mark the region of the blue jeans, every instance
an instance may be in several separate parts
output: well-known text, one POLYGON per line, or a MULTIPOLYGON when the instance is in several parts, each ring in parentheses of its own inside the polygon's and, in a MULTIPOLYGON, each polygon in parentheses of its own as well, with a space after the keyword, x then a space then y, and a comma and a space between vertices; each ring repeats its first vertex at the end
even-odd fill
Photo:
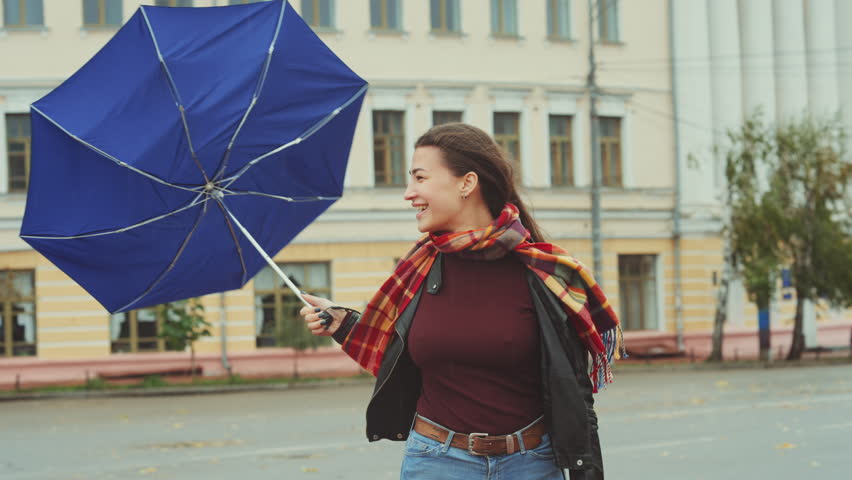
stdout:
POLYGON ((564 472, 555 463, 549 434, 545 434, 540 445, 534 449, 528 450, 521 444, 521 450, 512 454, 497 456, 481 456, 473 455, 466 451, 449 445, 452 434, 444 444, 411 430, 405 445, 405 451, 401 471, 401 480, 535 480, 565 480, 564 472))

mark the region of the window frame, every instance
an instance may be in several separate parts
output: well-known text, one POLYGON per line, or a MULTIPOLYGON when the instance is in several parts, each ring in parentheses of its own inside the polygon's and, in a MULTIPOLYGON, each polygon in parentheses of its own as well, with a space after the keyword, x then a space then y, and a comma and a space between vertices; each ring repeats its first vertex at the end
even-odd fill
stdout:
POLYGON ((405 187, 406 176, 405 125, 405 110, 372 110, 373 132, 373 151, 374 187, 405 187), (393 152, 394 138, 398 139, 399 153, 402 159, 402 171, 399 176, 399 182, 394 182, 393 159, 393 152), (393 117, 399 117, 399 134, 392 133, 388 127, 385 131, 377 132, 376 124, 381 124, 393 117), (377 166, 377 156, 379 151, 383 151, 383 180, 379 181, 379 170, 377 166))
MULTIPOLYGON (((286 320, 285 316, 285 297, 292 297, 292 304, 297 305, 301 302, 287 286, 276 283, 272 289, 258 289, 255 283, 253 295, 255 310, 255 317, 258 313, 256 308, 260 307, 262 316, 264 308, 269 304, 262 301, 258 304, 257 299, 270 294, 273 300, 274 321, 275 323, 274 332, 270 334, 263 334, 255 331, 255 345, 257 349, 278 348, 282 346, 280 341, 286 320), (262 344, 261 339, 271 339, 273 344, 262 344)), ((302 268, 302 278, 305 279, 304 285, 298 287, 310 290, 311 294, 326 298, 331 298, 331 286, 332 280, 331 261, 307 261, 305 262, 276 262, 280 269, 302 268), (310 268, 317 265, 324 265, 328 283, 326 287, 320 287, 310 281, 310 268)), ((279 279, 276 273, 274 278, 279 279)), ((330 342, 322 342, 330 345, 330 342)))
POLYGON ((41 17, 39 23, 27 23, 27 6, 28 0, 3 0, 4 19, 3 20, 3 28, 8 29, 15 29, 22 30, 36 28, 42 28, 45 26, 44 19, 44 4, 43 0, 33 0, 41 3, 41 17), (13 1, 18 2, 19 19, 19 23, 10 23, 8 19, 9 18, 6 11, 6 4, 13 1))
POLYGON ((520 38, 519 19, 519 12, 517 0, 491 0, 492 15, 491 36, 497 38, 502 38, 515 39, 520 38), (505 13, 507 2, 513 2, 515 14, 513 26, 513 31, 504 29, 505 13), (496 24, 494 17, 496 11, 496 24))
POLYGON ((31 166, 32 142, 32 135, 30 130, 30 136, 13 136, 10 132, 11 128, 10 121, 17 118, 21 119, 25 119, 25 123, 29 124, 31 120, 31 114, 27 113, 7 113, 5 117, 6 127, 6 145, 7 157, 6 161, 7 169, 7 193, 26 193, 28 189, 31 166), (12 176, 12 165, 13 157, 23 156, 24 172, 24 176, 22 180, 19 176, 12 176), (13 152, 11 147, 13 143, 19 143, 23 144, 23 152, 13 152), (23 182, 23 188, 13 187, 13 182, 23 182))
POLYGON ((494 127, 493 135, 496 142, 512 157, 511 160, 516 168, 516 176, 521 174, 520 166, 522 161, 521 156, 522 149, 521 140, 521 112, 513 111, 495 111, 492 118, 494 127), (497 133, 496 125, 498 124, 498 115, 512 115, 516 134, 497 133), (508 143, 514 140, 517 144, 517 153, 508 147, 508 143))
POLYGON ((599 0, 598 5, 598 23, 597 28, 598 38, 598 42, 604 44, 612 44, 616 45, 622 43, 620 33, 620 29, 619 0, 599 0), (614 28, 614 33, 609 30, 611 22, 614 28), (600 5, 604 4, 603 9, 600 5), (609 17, 612 15, 614 18, 609 17))
POLYGON ((2 269, 6 276, 0 282, 4 284, 0 298, 0 310, 2 310, 3 320, 2 328, 4 335, 1 341, 3 349, 0 358, 25 357, 34 357, 38 355, 38 333, 36 303, 35 269, 2 269), (34 337, 33 342, 15 341, 13 329, 13 307, 14 303, 32 303, 32 310, 34 337), (15 295, 5 296, 6 292, 14 291, 14 287, 10 289, 9 284, 13 282, 13 276, 22 273, 29 273, 32 279, 32 295, 15 295), (32 355, 15 355, 16 347, 32 347, 32 355))
POLYGON ((625 331, 658 331, 663 323, 660 314, 660 291, 658 266, 659 254, 618 254, 619 311, 625 331), (640 304, 637 306, 640 318, 637 324, 626 312, 628 296, 625 292, 629 286, 638 286, 640 304), (637 262, 640 271, 638 275, 624 274, 622 266, 629 260, 637 262), (646 318, 649 307, 653 307, 653 319, 646 318), (647 258, 649 267, 647 272, 641 271, 647 258), (649 284, 653 285, 653 292, 647 292, 646 288, 649 284), (651 302, 650 306, 645 304, 646 301, 651 302), (654 324, 650 325, 651 320, 654 324))
POLYGON ((403 22, 403 15, 402 10, 403 6, 401 0, 374 0, 379 2, 380 14, 379 12, 380 24, 375 26, 372 21, 373 17, 373 5, 372 0, 369 5, 370 23, 370 29, 372 32, 385 33, 393 33, 398 34, 403 32, 402 24, 403 22), (392 27, 388 13, 388 2, 395 2, 397 7, 397 13, 395 21, 397 25, 392 27))
POLYGON ((601 163, 601 185, 605 187, 624 188, 624 152, 622 134, 623 136, 623 118, 615 116, 597 116, 598 128, 599 160, 601 163), (607 136, 603 135, 602 120, 610 120, 615 121, 616 134, 607 136), (617 175, 613 177, 613 172, 610 171, 612 166, 609 161, 612 148, 617 149, 616 164, 617 175))
POLYGON ((301 0, 301 7, 302 17, 306 22, 310 26, 314 29, 329 31, 336 31, 336 9, 335 0, 301 0), (330 25, 324 25, 321 23, 322 15, 322 11, 321 7, 324 1, 328 1, 327 5, 329 8, 329 13, 330 25), (304 17, 304 4, 309 1, 312 5, 313 18, 309 19, 304 17))
POLYGON ((438 35, 462 35, 460 0, 432 0, 438 2, 439 9, 440 11, 438 15, 441 24, 437 28, 431 21, 433 13, 434 4, 430 1, 430 19, 431 33, 438 35), (451 15, 455 17, 457 29, 449 29, 451 15))
POLYGON ((560 42, 572 41, 571 14, 571 0, 547 0, 546 8, 547 12, 547 38, 552 41, 562 41, 560 42), (564 25, 565 34, 559 30, 560 23, 564 25))
POLYGON ((574 115, 564 114, 554 114, 552 113, 548 115, 548 133, 550 149, 550 161, 551 171, 550 182, 551 186, 560 187, 571 187, 576 186, 576 180, 574 174, 574 142, 573 144, 574 115), (553 130, 552 123, 554 119, 563 119, 567 121, 567 131, 559 135, 554 135, 553 130), (568 165, 561 165, 562 155, 563 151, 568 165), (564 167, 566 179, 562 178, 563 168, 556 167, 564 167))
POLYGON ((188 5, 178 5, 178 2, 183 1, 181 0, 155 0, 155 5, 162 7, 193 7, 194 5, 193 0, 183 0, 184 1, 188 2, 188 5), (166 5, 162 5, 159 3, 166 3, 166 5))
POLYGON ((432 110, 432 126, 440 125, 448 123, 452 123, 463 122, 464 116, 464 111, 460 110, 446 110, 432 110), (458 114, 458 119, 454 118, 443 121, 437 121, 438 117, 445 116, 454 116, 458 114))
POLYGON ((167 351, 166 342, 164 338, 158 336, 162 331, 162 326, 165 320, 166 310, 163 305, 158 305, 152 307, 137 309, 112 315, 126 315, 129 336, 123 341, 121 336, 114 340, 112 338, 112 331, 110 338, 110 354, 136 353, 155 353, 167 351), (139 324, 138 313, 141 311, 153 311, 156 316, 155 322, 157 335, 153 337, 139 337, 139 324), (157 346, 154 350, 149 348, 143 349, 139 348, 140 341, 145 342, 156 341, 157 346), (129 344, 130 351, 116 351, 117 344, 129 344))
POLYGON ((120 18, 118 23, 107 23, 106 18, 106 8, 108 0, 97 0, 98 4, 98 23, 87 23, 86 20, 87 17, 86 12, 86 0, 82 1, 83 29, 84 28, 89 28, 120 27, 123 23, 123 0, 117 0, 118 7, 120 12, 120 18))

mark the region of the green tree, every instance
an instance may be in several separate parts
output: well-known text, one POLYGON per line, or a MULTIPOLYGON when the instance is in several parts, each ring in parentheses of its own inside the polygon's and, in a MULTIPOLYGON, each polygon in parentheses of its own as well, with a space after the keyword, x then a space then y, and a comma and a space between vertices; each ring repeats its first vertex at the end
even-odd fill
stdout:
POLYGON ((299 361, 303 352, 309 348, 315 350, 320 346, 329 345, 331 341, 330 337, 320 336, 315 336, 305 326, 304 320, 299 314, 302 304, 296 296, 289 293, 283 294, 282 316, 278 333, 278 344, 281 346, 294 348, 294 369, 293 374, 294 378, 300 378, 299 365, 299 361))
POLYGON ((767 309, 775 291, 777 273, 782 267, 789 266, 797 301, 792 345, 787 359, 799 359, 804 349, 803 314, 805 302, 823 299, 834 305, 845 306, 852 303, 852 277, 848 268, 852 254, 849 186, 852 179, 852 165, 846 157, 846 135, 839 119, 817 119, 807 116, 779 125, 770 125, 758 111, 745 121, 740 129, 728 133, 729 144, 719 150, 724 153, 726 172, 726 208, 728 212, 725 233, 730 246, 729 262, 742 277, 746 290, 759 309, 767 309))
POLYGON ((196 366, 195 342, 205 336, 211 336, 210 328, 211 324, 204 318, 204 308, 197 299, 193 298, 170 303, 159 306, 164 319, 159 336, 165 340, 169 349, 182 351, 189 347, 190 351, 190 358, 191 376, 194 381, 196 366))

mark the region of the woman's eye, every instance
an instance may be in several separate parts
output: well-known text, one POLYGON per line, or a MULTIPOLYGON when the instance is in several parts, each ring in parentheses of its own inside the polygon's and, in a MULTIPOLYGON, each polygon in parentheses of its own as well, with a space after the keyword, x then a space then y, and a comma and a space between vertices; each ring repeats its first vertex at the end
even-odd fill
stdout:
POLYGON ((418 181, 420 181, 424 179, 424 177, 422 176, 417 176, 414 178, 418 181))

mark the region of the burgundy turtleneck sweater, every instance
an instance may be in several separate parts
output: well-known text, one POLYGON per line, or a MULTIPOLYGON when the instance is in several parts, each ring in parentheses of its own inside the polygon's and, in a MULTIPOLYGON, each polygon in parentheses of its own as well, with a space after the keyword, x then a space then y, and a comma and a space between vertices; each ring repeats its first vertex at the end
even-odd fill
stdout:
POLYGON ((436 296, 423 291, 408 338, 409 354, 422 373, 422 389, 417 408, 418 414, 457 432, 499 435, 512 433, 528 425, 542 414, 539 330, 525 275, 527 268, 511 253, 500 259, 491 261, 465 259, 453 254, 443 255, 442 287, 436 296))

